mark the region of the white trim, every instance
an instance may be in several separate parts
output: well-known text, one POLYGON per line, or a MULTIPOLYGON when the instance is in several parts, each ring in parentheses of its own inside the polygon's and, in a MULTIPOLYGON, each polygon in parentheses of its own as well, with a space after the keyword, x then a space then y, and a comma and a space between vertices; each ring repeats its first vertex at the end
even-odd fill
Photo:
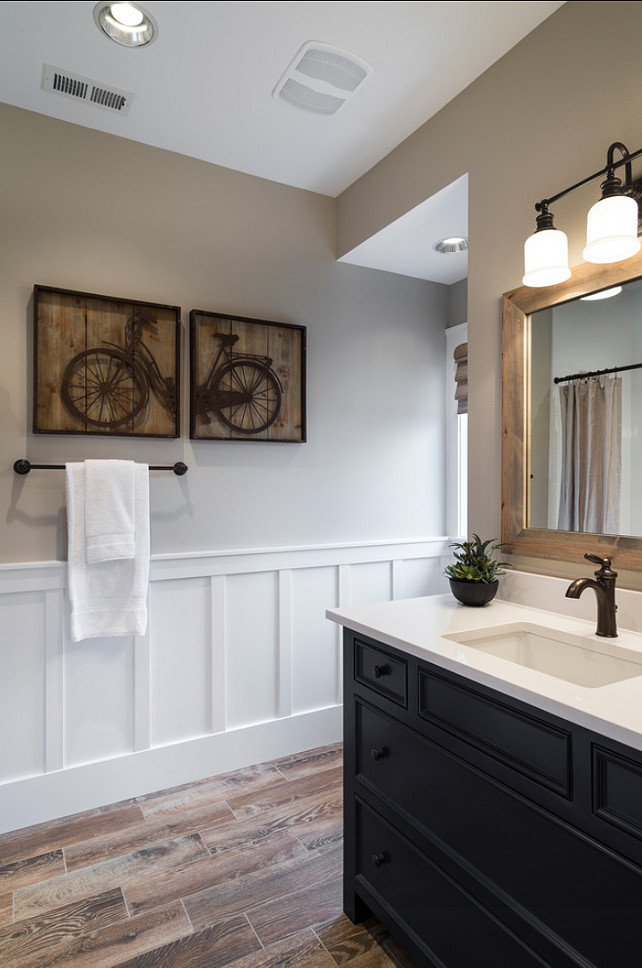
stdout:
POLYGON ((342 674, 340 629, 325 619, 325 608, 308 609, 295 595, 296 573, 306 569, 305 592, 330 607, 347 607, 355 596, 361 601, 440 592, 436 566, 447 552, 448 538, 440 537, 345 544, 166 556, 151 559, 148 631, 125 648, 122 640, 106 638, 75 644, 69 640, 66 562, 42 562, 0 566, 0 635, 23 646, 28 660, 16 663, 14 650, 4 650, 0 676, 28 701, 44 685, 43 732, 24 729, 0 707, 0 732, 9 735, 14 729, 17 742, 11 764, 0 755, 0 831, 53 818, 339 740, 342 674), (40 607, 43 621, 32 624, 26 641, 16 605, 22 594, 40 607), (73 765, 65 766, 65 730, 73 722, 79 740, 73 765), (277 595, 265 596, 265 575, 272 575, 277 595), (293 675, 295 654, 306 658, 293 675), (272 659, 265 658, 267 642, 273 642, 272 659), (268 694, 276 696, 273 708, 264 701, 268 694), (254 593, 266 613, 257 614, 254 593), (262 679, 253 673, 253 663, 262 670, 262 679))
POLYGON ((460 466, 460 445, 457 409, 454 393, 454 374, 456 369, 453 358, 454 349, 463 342, 467 341, 468 329, 467 322, 445 329, 446 338, 447 370, 445 383, 446 389, 446 519, 448 533, 453 536, 464 537, 463 531, 467 531, 462 525, 462 519, 467 517, 465 505, 464 490, 461 485, 462 470, 460 466))

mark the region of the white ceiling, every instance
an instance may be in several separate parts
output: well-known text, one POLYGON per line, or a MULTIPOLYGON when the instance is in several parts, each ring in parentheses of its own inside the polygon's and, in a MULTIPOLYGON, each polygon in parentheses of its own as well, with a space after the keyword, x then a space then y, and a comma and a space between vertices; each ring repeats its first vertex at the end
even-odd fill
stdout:
MULTIPOLYGON (((159 25, 158 36, 147 48, 124 49, 103 36, 93 22, 93 0, 69 2, 0 2, 0 100, 16 106, 303 189, 336 196, 381 159, 563 3, 550 0, 507 2, 208 2, 146 0, 145 5, 159 25), (301 46, 309 39, 328 43, 364 57, 374 67, 370 76, 349 102, 332 118, 310 115, 273 100, 271 91, 301 46), (42 90, 44 63, 135 94, 127 117, 42 90)), ((397 231, 396 250, 404 243, 397 231)), ((461 232, 453 227, 443 234, 461 232)))

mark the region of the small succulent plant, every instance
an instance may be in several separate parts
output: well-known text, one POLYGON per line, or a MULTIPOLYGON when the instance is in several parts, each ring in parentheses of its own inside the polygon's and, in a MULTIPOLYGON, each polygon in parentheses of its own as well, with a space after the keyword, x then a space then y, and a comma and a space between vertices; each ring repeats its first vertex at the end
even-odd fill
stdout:
POLYGON ((503 569, 512 565, 508 562, 494 559, 491 553, 501 550, 501 544, 497 543, 488 548, 495 539, 489 539, 483 542, 477 534, 473 534, 472 540, 451 544, 452 548, 456 549, 453 556, 455 560, 445 568, 444 573, 448 578, 460 581, 488 583, 494 582, 504 573, 503 569))

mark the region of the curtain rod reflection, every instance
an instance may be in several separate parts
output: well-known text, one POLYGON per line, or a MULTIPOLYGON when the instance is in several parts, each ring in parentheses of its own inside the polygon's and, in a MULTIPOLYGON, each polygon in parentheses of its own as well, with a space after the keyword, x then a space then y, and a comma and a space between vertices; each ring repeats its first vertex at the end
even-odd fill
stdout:
POLYGON ((564 382, 571 381, 616 373, 642 368, 642 363, 638 363, 623 366, 583 372, 554 378, 554 383, 557 384, 564 382))

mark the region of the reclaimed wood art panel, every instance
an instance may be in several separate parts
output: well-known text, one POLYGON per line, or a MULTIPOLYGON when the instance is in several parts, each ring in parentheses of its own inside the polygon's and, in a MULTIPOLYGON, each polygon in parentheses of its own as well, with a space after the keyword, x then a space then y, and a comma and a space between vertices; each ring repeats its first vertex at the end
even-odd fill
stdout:
POLYGON ((33 433, 96 434, 100 435, 179 437, 179 364, 180 308, 51 288, 34 286, 34 384, 33 433))
POLYGON ((306 329, 301 326, 193 310, 190 315, 191 331, 190 435, 192 439, 230 440, 258 440, 284 442, 303 442, 306 438, 306 398, 305 377, 306 355, 306 329))

